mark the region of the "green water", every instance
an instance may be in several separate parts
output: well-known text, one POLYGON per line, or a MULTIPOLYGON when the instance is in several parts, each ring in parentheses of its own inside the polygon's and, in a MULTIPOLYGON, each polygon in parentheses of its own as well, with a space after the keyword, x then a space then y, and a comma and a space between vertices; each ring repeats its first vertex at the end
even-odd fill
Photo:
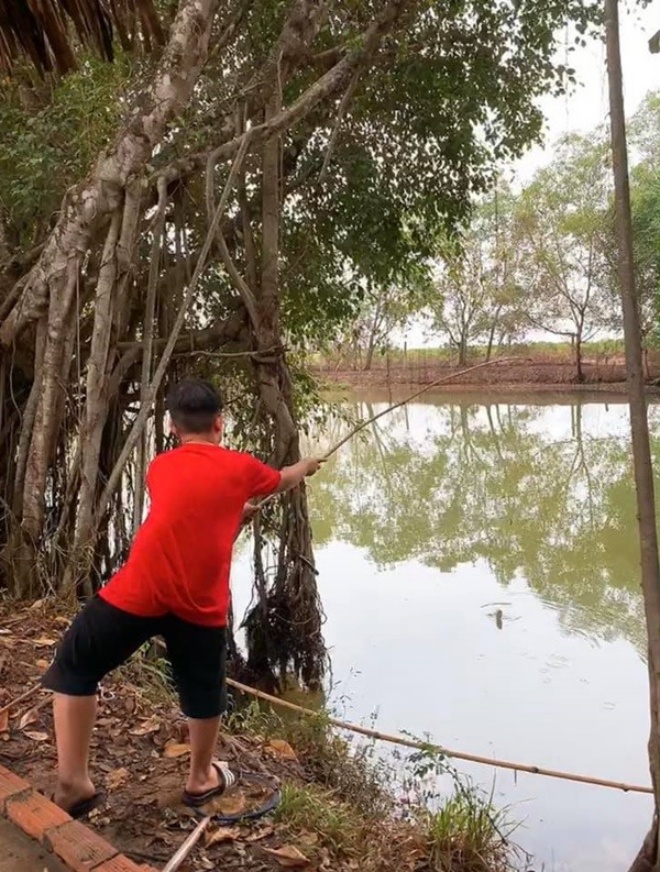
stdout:
MULTIPOLYGON (((388 415, 346 445, 313 481, 310 488, 320 587, 327 616, 326 637, 332 651, 334 703, 352 719, 372 720, 389 733, 406 730, 460 750, 630 782, 648 783, 646 744, 648 728, 644 619, 638 579, 638 551, 629 452, 627 405, 598 396, 495 397, 435 395, 388 415)), ((461 764, 461 768, 524 824, 515 837, 535 857, 534 870, 610 872, 628 868, 652 813, 648 797, 461 764)), ((340 408, 345 419, 362 420, 385 408, 391 399, 384 394, 348 397, 340 408)), ((350 425, 336 416, 312 440, 317 451, 329 448, 350 425)), ((234 578, 238 605, 247 595, 248 563, 240 559, 234 578)), ((653 429, 660 435, 660 408, 650 408, 653 429)), ((660 462, 660 439, 653 447, 660 462)))

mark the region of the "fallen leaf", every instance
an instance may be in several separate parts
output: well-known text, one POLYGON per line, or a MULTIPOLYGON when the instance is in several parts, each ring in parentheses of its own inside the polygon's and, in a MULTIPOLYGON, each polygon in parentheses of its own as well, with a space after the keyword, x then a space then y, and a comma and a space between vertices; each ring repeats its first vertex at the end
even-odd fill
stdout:
POLYGON ((205 842, 207 848, 211 846, 211 845, 234 841, 240 837, 241 833, 240 829, 235 827, 222 827, 209 834, 205 842))
POLYGON ((36 610, 40 608, 46 601, 45 597, 37 600, 30 606, 30 610, 36 610))
POLYGON ((51 647, 56 644, 56 640, 51 639, 46 637, 41 637, 33 641, 33 645, 36 647, 51 647))
POLYGON ((243 792, 240 788, 215 798, 210 801, 210 806, 214 812, 227 816, 243 815, 247 810, 249 805, 243 792))
POLYGON ((266 747, 278 757, 284 760, 297 761, 297 755, 289 743, 281 739, 272 739, 266 747))
POLYGON ((148 735, 157 732, 160 728, 160 722, 155 718, 150 718, 139 726, 130 731, 130 735, 139 737, 148 735))
POLYGON ((270 836, 274 833, 274 828, 271 826, 267 826, 253 833, 246 838, 246 842, 253 843, 262 840, 270 836))
POLYGON ((0 733, 4 733, 8 732, 9 728, 9 712, 10 711, 6 710, 0 714, 0 733))
POLYGON ((50 665, 49 661, 43 660, 44 659, 40 659, 36 661, 36 666, 40 668, 41 669, 47 669, 50 665))
POLYGON ((61 626, 68 627, 69 623, 70 623, 69 619, 62 616, 57 616, 54 618, 54 622, 61 626))
POLYGON ((177 758, 186 755, 191 751, 189 744, 172 743, 165 746, 163 753, 163 756, 167 758, 177 758))
POLYGON ((12 631, 9 629, 4 628, 0 629, 0 635, 5 636, 7 636, 12 635, 12 631))
POLYGON ((292 868, 301 868, 306 866, 310 863, 309 859, 294 846, 285 846, 278 849, 264 849, 265 853, 272 857, 282 866, 292 868))
POLYGON ((113 790, 119 787, 127 781, 129 777, 129 771, 125 768, 121 768, 111 771, 106 777, 105 782, 108 789, 113 790))
POLYGON ((27 737, 35 741, 39 742, 43 742, 49 740, 49 736, 46 732, 32 731, 25 731, 24 734, 27 737))
POLYGON ((28 726, 35 723, 39 720, 39 715, 35 708, 31 708, 25 712, 19 720, 18 729, 23 730, 28 726))

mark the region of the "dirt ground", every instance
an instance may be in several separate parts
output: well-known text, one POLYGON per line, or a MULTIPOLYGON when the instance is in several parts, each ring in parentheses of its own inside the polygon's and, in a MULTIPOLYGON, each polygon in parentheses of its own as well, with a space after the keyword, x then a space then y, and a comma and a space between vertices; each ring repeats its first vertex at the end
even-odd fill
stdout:
MULTIPOLYGON (((100 693, 99 718, 92 745, 94 783, 107 795, 103 805, 85 821, 131 859, 162 868, 200 820, 180 802, 188 758, 186 724, 166 696, 160 701, 131 680, 130 669, 107 680, 100 693)), ((57 640, 68 623, 68 616, 46 603, 28 607, 0 602, 0 708, 36 684, 51 661, 57 640)), ((296 863, 296 850, 268 817, 252 824, 226 828, 212 824, 200 846, 182 868, 183 872, 202 869, 243 870, 259 872, 287 867, 331 868, 324 864, 296 863)), ((28 780, 48 796, 54 791, 55 754, 50 695, 39 689, 0 718, 0 762, 28 780)), ((260 774, 267 783, 258 787, 242 786, 203 810, 207 813, 228 815, 256 807, 272 796, 283 780, 304 782, 308 777, 289 746, 270 744, 246 736, 223 734, 217 755, 236 769, 260 774)))

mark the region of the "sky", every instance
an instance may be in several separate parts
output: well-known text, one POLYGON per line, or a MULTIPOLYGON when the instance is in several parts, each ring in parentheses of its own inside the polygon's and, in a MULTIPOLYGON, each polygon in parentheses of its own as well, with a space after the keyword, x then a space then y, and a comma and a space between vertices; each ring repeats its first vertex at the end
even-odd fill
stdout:
MULTIPOLYGON (((570 132, 588 133, 601 125, 609 123, 607 77, 604 42, 594 40, 570 53, 567 62, 565 44, 572 44, 576 33, 568 31, 559 52, 561 60, 576 69, 577 85, 563 97, 546 96, 539 101, 545 120, 544 144, 533 147, 522 159, 504 171, 516 188, 528 183, 538 169, 551 162, 557 141, 570 132)), ((633 12, 624 9, 633 3, 620 3, 620 32, 626 116, 630 118, 639 107, 645 96, 650 90, 660 90, 660 54, 650 54, 647 41, 660 29, 660 3, 652 3, 645 9, 636 8, 633 12)), ((397 346, 407 342, 410 347, 424 347, 437 345, 437 337, 429 337, 425 328, 415 319, 393 339, 397 346)), ((544 334, 529 339, 542 338, 551 341, 552 335, 544 334)))
MULTIPOLYGON (((556 98, 549 96, 539 100, 546 120, 545 144, 532 149, 512 168, 520 181, 527 182, 538 168, 548 163, 552 158, 554 143, 568 132, 586 133, 609 121, 608 108, 607 75, 604 42, 590 41, 586 48, 578 48, 569 57, 569 63, 577 72, 578 86, 564 97, 556 98)), ((660 55, 652 55, 648 48, 648 41, 660 28, 660 6, 655 2, 645 9, 637 9, 633 12, 626 12, 622 3, 620 24, 621 48, 624 83, 624 97, 627 117, 632 116, 649 90, 660 90, 660 55)), ((575 34, 569 32, 569 42, 573 41, 575 34)), ((560 48, 560 56, 565 57, 565 48, 560 48)))

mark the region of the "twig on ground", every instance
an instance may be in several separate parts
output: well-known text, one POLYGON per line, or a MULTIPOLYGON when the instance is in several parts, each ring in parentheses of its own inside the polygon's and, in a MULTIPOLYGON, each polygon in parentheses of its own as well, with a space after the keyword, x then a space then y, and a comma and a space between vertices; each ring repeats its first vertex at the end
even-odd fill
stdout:
POLYGON ((164 868, 162 872, 176 872, 181 866, 190 854, 209 825, 211 821, 211 816, 206 816, 198 825, 188 837, 173 856, 164 868))
POLYGON ((27 690, 19 696, 0 708, 0 716, 28 698, 29 698, 43 687, 40 682, 39 682, 27 690))

